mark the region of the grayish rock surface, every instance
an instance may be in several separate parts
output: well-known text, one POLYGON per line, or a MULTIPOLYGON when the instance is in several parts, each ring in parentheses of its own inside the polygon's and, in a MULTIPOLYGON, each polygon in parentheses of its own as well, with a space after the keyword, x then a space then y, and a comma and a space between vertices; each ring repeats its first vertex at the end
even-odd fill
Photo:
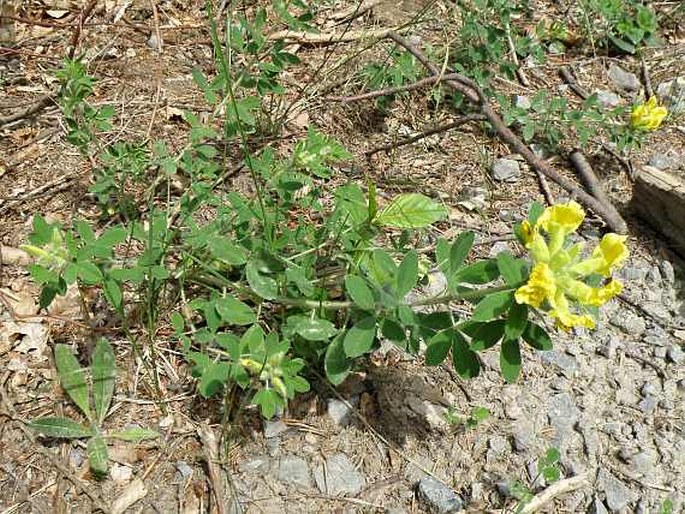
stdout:
POLYGON ((640 82, 637 76, 633 73, 627 71, 615 64, 612 64, 609 69, 608 75, 610 79, 616 86, 625 91, 630 92, 638 91, 640 87, 640 82))
POLYGON ((264 423, 264 434, 265 438, 272 438, 276 437, 282 433, 286 432, 288 430, 288 426, 281 420, 277 420, 273 421, 265 420, 264 423))
POLYGON ((498 181, 515 182, 520 178, 521 171, 520 170, 520 163, 517 161, 512 159, 500 158, 492 165, 492 175, 494 179, 498 181))
POLYGON ((463 508, 463 501, 454 491, 441 482, 430 477, 425 477, 419 481, 417 490, 419 498, 425 505, 429 512, 437 514, 448 514, 460 512, 463 508))
POLYGON ((654 152, 651 156, 648 162, 649 165, 662 170, 677 170, 681 165, 682 156, 679 155, 673 152, 661 153, 663 152, 654 152))
POLYGON ((575 404, 572 396, 568 393, 564 392, 553 396, 550 401, 548 412, 550 424, 555 428, 556 432, 554 439, 559 448, 566 445, 568 438, 579 418, 579 411, 575 404))
POLYGON ((347 402, 344 402, 336 398, 328 399, 327 406, 327 414, 336 426, 344 427, 350 423, 352 414, 352 409, 347 402))
POLYGON ((599 89, 595 91, 598 101, 601 106, 607 109, 611 109, 618 106, 621 102, 621 98, 615 93, 611 91, 599 89))
POLYGON ((681 346, 677 344, 672 344, 667 350, 667 356, 669 360, 676 364, 682 364, 685 360, 685 353, 681 347, 681 346))
POLYGON ((310 470, 307 461, 300 457, 294 456, 287 456, 280 459, 278 469, 278 480, 282 482, 287 483, 306 488, 312 485, 310 470))
POLYGON ((354 465, 345 454, 340 453, 331 456, 327 458, 325 467, 322 465, 317 466, 314 471, 314 477, 317 487, 321 492, 332 496, 345 495, 356 495, 363 489, 366 483, 365 477, 356 469, 354 465))
POLYGON ((618 512, 632 502, 635 501, 635 495, 623 482, 619 480, 611 473, 604 469, 599 470, 597 480, 598 486, 606 493, 606 502, 608 507, 611 512, 618 512))
POLYGON ((667 106, 671 114, 679 114, 685 112, 685 76, 681 76, 662 83, 657 88, 657 95, 667 106))
POLYGON ((633 336, 641 336, 646 331, 646 322, 642 317, 619 310, 611 319, 610 322, 614 325, 622 329, 626 333, 633 336))

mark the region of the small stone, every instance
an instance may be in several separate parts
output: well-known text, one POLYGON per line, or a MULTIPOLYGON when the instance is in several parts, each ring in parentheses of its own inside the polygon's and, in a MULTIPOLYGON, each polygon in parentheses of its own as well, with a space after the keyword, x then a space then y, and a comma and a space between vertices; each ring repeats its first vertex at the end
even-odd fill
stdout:
POLYGON ((657 460, 657 457, 653 451, 649 450, 644 450, 631 456, 628 461, 636 473, 644 476, 649 475, 652 471, 657 460))
POLYGON ((621 340, 617 338, 612 336, 609 340, 602 344, 597 348, 597 353, 603 356, 611 359, 615 357, 617 350, 623 347, 623 344, 621 340))
POLYGON ((662 281, 662 278, 660 270, 658 266, 652 266, 649 270, 647 276, 647 280, 648 280, 657 284, 658 285, 660 285, 662 281))
POLYGON ((595 92, 598 101, 600 105, 607 109, 611 109, 618 106, 621 102, 621 98, 615 93, 611 91, 598 89, 595 92))
POLYGON ((280 459, 278 470, 278 480, 285 483, 290 483, 302 487, 311 487, 311 477, 308 463, 303 458, 292 456, 287 456, 280 459))
POLYGON ((354 465, 345 454, 340 453, 327 458, 325 467, 321 465, 314 469, 314 478, 317 486, 321 492, 332 496, 345 495, 349 495, 353 496, 357 494, 364 488, 366 481, 363 475, 356 469, 354 465))
POLYGON ((640 336, 646 331, 646 323, 644 319, 638 316, 619 311, 619 312, 610 319, 610 322, 614 325, 620 328, 629 335, 640 336))
POLYGON ((578 420, 579 416, 579 411, 574 402, 572 396, 565 392, 552 396, 548 409, 548 416, 550 423, 555 429, 556 433, 554 439, 557 445, 560 449, 568 440, 569 436, 578 420))
POLYGON ((653 351, 654 358, 655 357, 660 359, 664 359, 666 358, 667 350, 665 347, 655 347, 653 351))
POLYGON ((502 158, 497 160, 492 167, 492 175, 495 180, 510 182, 516 182, 519 178, 521 173, 520 168, 520 163, 514 160, 502 158))
POLYGON ((616 64, 610 66, 608 73, 610 80, 618 87, 628 92, 634 92, 639 90, 640 86, 640 82, 637 76, 634 74, 625 70, 616 64))
POLYGON ((269 458, 265 456, 260 456, 240 463, 238 467, 241 472, 247 473, 251 473, 256 472, 265 473, 268 471, 270 462, 269 458))
POLYGON ((685 353, 679 345, 675 344, 670 346, 667 351, 667 355, 670 361, 676 364, 682 364, 685 360, 685 353))
POLYGON ((500 435, 496 435, 489 438, 489 446, 491 450, 498 454, 501 454, 509 450, 510 447, 507 438, 500 435))
POLYGON ((540 356, 542 360, 551 364, 556 365, 567 378, 573 378, 578 368, 576 359, 566 354, 556 350, 552 350, 550 351, 540 352, 540 356))
POLYGON ((628 281, 638 281, 643 280, 647 277, 648 269, 640 267, 626 266, 618 271, 620 277, 628 281))
POLYGON ((184 481, 191 477, 193 473, 193 469, 183 460, 178 460, 180 461, 176 461, 175 466, 177 471, 180 476, 181 481, 184 481))
POLYGON ((72 448, 69 452, 69 457, 68 455, 70 465, 75 468, 79 468, 83 463, 85 458, 84 452, 79 448, 72 448))
POLYGON ((489 252, 489 257, 496 257, 499 253, 504 252, 511 252, 511 250, 508 243, 501 241, 494 243, 489 252))
POLYGON ((109 472, 111 477, 113 481, 120 484, 129 482, 133 476, 133 470, 128 466, 122 465, 118 463, 113 463, 110 468, 109 472))
POLYGON ((523 109, 526 110, 530 109, 532 105, 531 102, 530 98, 524 95, 517 95, 515 100, 515 104, 517 108, 523 109))
POLYGON ((535 437, 536 432, 532 422, 526 417, 519 419, 513 424, 513 441, 515 450, 519 452, 523 452, 533 447, 536 440, 535 437))
POLYGON ((609 472, 604 469, 600 469, 597 479, 598 485, 606 493, 606 502, 611 512, 617 512, 624 508, 630 503, 635 500, 635 494, 622 482, 615 477, 609 472))
POLYGON ((419 481, 418 488, 418 496, 426 505, 428 511, 437 514, 448 514, 460 512, 463 507, 463 501, 453 490, 449 488, 443 483, 430 477, 425 477, 419 481))
POLYGON ((661 83, 657 88, 657 95, 666 106, 671 114, 676 115, 685 112, 685 76, 680 76, 672 80, 661 83))
POLYGON ((327 403, 327 414, 336 426, 343 427, 348 425, 351 421, 352 409, 348 402, 344 402, 337 399, 329 399, 327 403))
POLYGON ((658 169, 666 171, 667 170, 674 170, 679 168, 681 164, 681 156, 678 155, 671 152, 664 153, 660 152, 654 152, 651 156, 648 162, 649 165, 658 169))
POLYGON ((433 468, 434 462, 426 456, 420 456, 414 459, 415 464, 411 462, 407 462, 404 472, 404 476, 410 483, 414 484, 418 482, 423 478, 428 476, 424 469, 428 470, 433 468))
POLYGON ((659 387, 657 383, 651 382, 646 382, 641 389, 641 393, 644 397, 651 396, 657 396, 661 392, 659 387))
POLYGON ((264 423, 264 435, 267 439, 276 437, 282 433, 287 431, 288 427, 282 420, 270 421, 266 420, 264 423))

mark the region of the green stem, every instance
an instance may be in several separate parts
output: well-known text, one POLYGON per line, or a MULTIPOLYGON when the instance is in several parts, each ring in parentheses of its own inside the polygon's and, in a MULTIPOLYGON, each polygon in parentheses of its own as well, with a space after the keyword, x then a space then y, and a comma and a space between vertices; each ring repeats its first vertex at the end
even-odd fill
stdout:
MULTIPOLYGON (((513 291, 517 288, 507 285, 493 287, 476 290, 472 290, 459 293, 449 294, 426 298, 407 303, 408 307, 414 307, 446 304, 454 301, 469 300, 476 300, 494 293, 509 291, 513 291)), ((313 309, 324 309, 328 310, 345 309, 351 308, 354 304, 350 301, 321 301, 301 299, 279 298, 274 301, 284 305, 313 309)))

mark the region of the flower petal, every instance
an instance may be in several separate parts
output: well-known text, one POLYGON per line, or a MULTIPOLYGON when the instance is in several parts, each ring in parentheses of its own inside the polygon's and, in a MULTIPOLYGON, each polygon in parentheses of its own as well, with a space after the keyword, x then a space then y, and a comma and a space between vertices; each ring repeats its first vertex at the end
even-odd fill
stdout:
POLYGON ((528 282, 524 285, 518 288, 514 295, 518 304, 527 304, 539 308, 545 300, 554 297, 556 290, 556 285, 553 273, 547 264, 543 263, 537 263, 531 272, 528 282))

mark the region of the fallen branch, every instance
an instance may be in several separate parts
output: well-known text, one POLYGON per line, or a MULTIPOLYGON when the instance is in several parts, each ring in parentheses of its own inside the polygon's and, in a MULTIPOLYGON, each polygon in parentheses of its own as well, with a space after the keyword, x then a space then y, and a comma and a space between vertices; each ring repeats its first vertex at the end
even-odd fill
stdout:
POLYGON ((55 98, 52 94, 47 94, 31 105, 24 109, 16 113, 6 116, 0 117, 0 127, 8 124, 31 116, 41 111, 51 105, 55 103, 55 98))
POLYGON ((345 31, 333 33, 313 33, 300 31, 284 30, 267 35, 267 39, 271 41, 283 39, 287 43, 314 44, 328 44, 342 42, 351 42, 368 39, 382 39, 387 37, 395 29, 379 29, 375 30, 363 30, 345 31))
POLYGON ((236 497, 226 490, 229 488, 227 473, 219 463, 219 442, 211 428, 205 422, 197 428, 197 432, 203 447, 203 453, 207 466, 208 476, 211 488, 214 494, 216 511, 220 514, 231 514, 243 512, 236 497))
POLYGON ((579 174, 589 192, 598 200, 602 202, 606 206, 608 210, 614 211, 614 215, 620 219, 620 215, 607 196, 601 184, 587 159, 579 149, 574 149, 570 154, 569 159, 579 174))
POLYGON ((565 479, 556 482, 534 497, 519 511, 519 514, 531 514, 538 511, 545 505, 560 495, 577 490, 590 485, 587 474, 583 474, 565 479))
POLYGON ((437 84, 449 80, 457 79, 459 74, 455 73, 451 73, 440 76, 432 75, 434 76, 419 80, 413 83, 401 86, 391 87, 358 95, 343 97, 326 97, 326 100, 338 102, 347 103, 392 95, 402 92, 410 91, 437 84))
POLYGON ((364 154, 368 157, 383 151, 389 151, 396 148, 410 144, 435 134, 442 133, 472 121, 480 121, 485 120, 485 116, 478 114, 471 115, 467 115, 459 119, 449 123, 437 126, 422 132, 414 136, 397 141, 369 150, 364 154))
MULTIPOLYGON (((469 78, 458 74, 456 79, 444 82, 457 91, 461 92, 468 100, 479 105, 482 112, 503 140, 517 153, 521 155, 537 170, 545 176, 555 182, 586 207, 601 217, 613 231, 620 233, 627 233, 627 225, 621 217, 616 215, 615 209, 611 209, 579 187, 572 181, 564 177, 547 163, 536 155, 532 151, 513 131, 506 126, 499 115, 494 109, 479 86, 469 78)), ((396 32, 390 31, 387 36, 408 51, 434 75, 440 75, 440 69, 428 60, 421 50, 406 41, 396 32)))

